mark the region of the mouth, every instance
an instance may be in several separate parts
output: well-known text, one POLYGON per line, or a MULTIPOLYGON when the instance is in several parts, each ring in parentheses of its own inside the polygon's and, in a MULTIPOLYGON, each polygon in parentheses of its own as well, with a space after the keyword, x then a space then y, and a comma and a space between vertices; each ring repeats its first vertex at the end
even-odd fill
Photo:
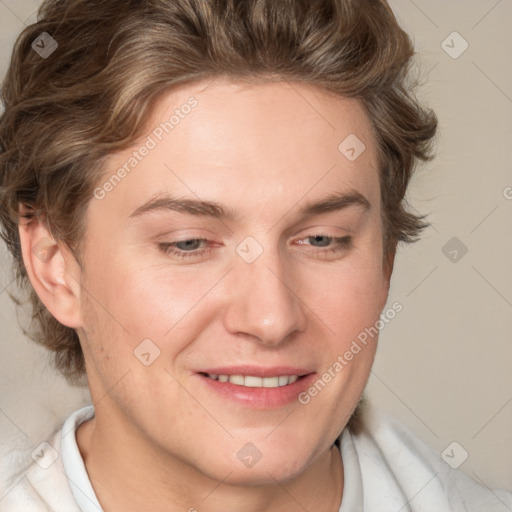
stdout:
POLYGON ((307 389, 312 383, 316 373, 300 368, 285 367, 264 369, 256 367, 239 367, 235 368, 218 368, 201 371, 196 373, 208 391, 222 400, 246 407, 258 409, 272 409, 284 406, 291 403, 296 402, 299 394, 307 389))
POLYGON ((304 377, 304 375, 279 375, 267 377, 261 377, 253 375, 245 375, 237 374, 233 375, 223 374, 219 374, 201 373, 201 375, 213 380, 225 383, 228 382, 235 385, 253 388, 275 388, 289 385, 304 377))

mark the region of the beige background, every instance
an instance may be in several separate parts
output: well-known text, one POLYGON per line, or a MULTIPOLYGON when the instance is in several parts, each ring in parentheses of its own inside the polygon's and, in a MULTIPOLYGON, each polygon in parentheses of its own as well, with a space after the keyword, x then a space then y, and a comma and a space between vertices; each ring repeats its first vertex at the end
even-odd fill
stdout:
MULTIPOLYGON (((416 245, 401 248, 397 257, 389 302, 400 301, 404 310, 382 330, 377 358, 367 392, 370 399, 399 418, 440 454, 453 440, 459 443, 454 455, 459 458, 464 448, 470 455, 460 468, 490 487, 512 488, 512 151, 512 0, 392 0, 391 5, 403 26, 413 35, 421 61, 423 84, 418 95, 436 110, 441 123, 437 159, 416 174, 409 201, 420 213, 428 213, 433 226, 416 245), (455 236, 468 251, 454 263, 443 252, 443 247, 455 236), (468 49, 455 59, 464 47, 466 40, 468 49)), ((3 288, 12 289, 7 272, 6 250, 2 245, 0 287, 0 438, 37 444, 72 411, 87 401, 87 393, 69 387, 47 367, 46 352, 25 339, 17 325, 16 312, 3 288)), ((0 0, 0 73, 3 77, 16 34, 33 19, 39 2, 34 0, 0 0)), ((444 252, 454 251, 450 244, 444 252)))

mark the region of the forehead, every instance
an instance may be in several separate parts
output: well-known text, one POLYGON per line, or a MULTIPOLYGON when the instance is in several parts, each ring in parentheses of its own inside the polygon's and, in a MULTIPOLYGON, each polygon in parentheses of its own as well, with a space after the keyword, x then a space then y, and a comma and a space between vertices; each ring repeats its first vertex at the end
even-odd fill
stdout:
POLYGON ((379 197, 376 146, 370 122, 362 105, 358 100, 339 97, 316 88, 302 84, 283 82, 249 84, 217 79, 213 81, 186 85, 167 93, 155 106, 143 137, 128 150, 111 156, 103 182, 123 167, 127 171, 106 198, 111 205, 117 205, 128 216, 139 203, 158 192, 210 200, 219 200, 237 206, 246 213, 250 208, 256 216, 270 211, 267 206, 280 201, 289 208, 306 196, 311 200, 327 191, 357 190, 374 200, 379 197))

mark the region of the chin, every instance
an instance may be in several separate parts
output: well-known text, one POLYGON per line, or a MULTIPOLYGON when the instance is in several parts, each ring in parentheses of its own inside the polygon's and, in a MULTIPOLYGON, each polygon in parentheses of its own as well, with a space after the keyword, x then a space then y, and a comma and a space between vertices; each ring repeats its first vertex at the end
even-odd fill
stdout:
POLYGON ((209 461, 202 459, 199 470, 214 480, 223 481, 227 484, 241 486, 256 486, 275 485, 276 481, 283 483, 293 479, 302 473, 312 463, 312 455, 297 453, 296 449, 290 452, 281 451, 277 453, 269 449, 267 455, 257 451, 254 446, 246 445, 245 450, 240 450, 235 457, 208 457, 209 461))
POLYGON ((264 462, 262 458, 256 465, 251 468, 241 468, 237 465, 231 468, 231 473, 226 482, 232 485, 244 486, 248 487, 253 486, 258 486, 275 485, 276 481, 281 483, 285 483, 299 476, 306 468, 308 464, 302 464, 295 460, 290 460, 286 459, 264 462))

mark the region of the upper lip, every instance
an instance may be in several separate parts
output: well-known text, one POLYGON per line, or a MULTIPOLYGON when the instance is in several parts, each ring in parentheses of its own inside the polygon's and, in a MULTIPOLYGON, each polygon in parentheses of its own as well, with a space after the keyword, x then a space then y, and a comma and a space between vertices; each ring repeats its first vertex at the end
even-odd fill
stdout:
POLYGON ((262 378, 269 377, 289 375, 294 375, 303 376, 314 372, 303 367, 283 366, 265 367, 248 365, 244 365, 240 366, 236 366, 208 368, 201 370, 197 373, 213 374, 218 375, 238 375, 262 377, 262 378))

